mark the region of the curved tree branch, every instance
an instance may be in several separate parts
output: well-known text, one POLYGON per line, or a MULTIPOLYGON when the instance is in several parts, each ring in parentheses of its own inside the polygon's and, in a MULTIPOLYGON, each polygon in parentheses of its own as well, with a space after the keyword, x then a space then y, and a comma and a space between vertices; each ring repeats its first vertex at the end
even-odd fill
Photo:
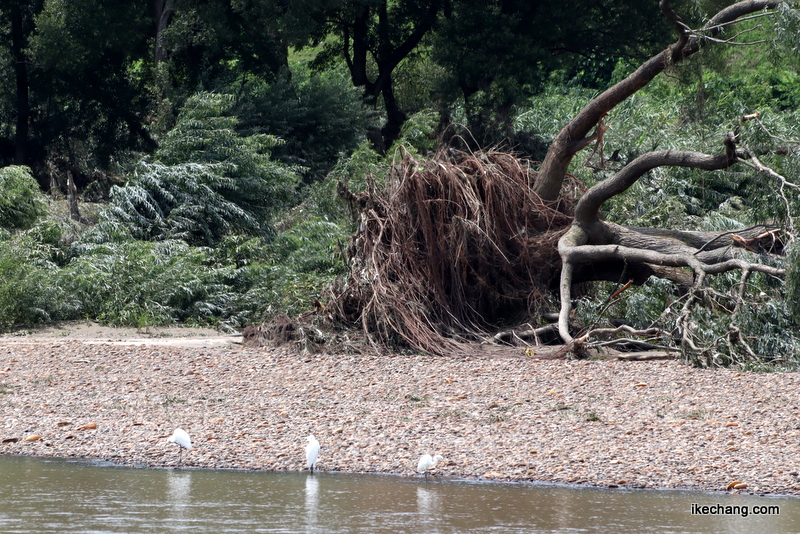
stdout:
POLYGON ((638 157, 611 178, 603 181, 588 190, 577 203, 575 211, 575 221, 579 224, 588 226, 598 221, 600 206, 607 200, 623 192, 633 185, 642 175, 655 168, 663 166, 691 167, 706 170, 718 170, 727 168, 736 162, 736 156, 728 153, 713 155, 690 151, 680 151, 666 150, 657 152, 650 152, 638 157))
MULTIPOLYGON (((577 265, 622 264, 626 270, 632 265, 644 265, 654 268, 690 268, 694 276, 689 302, 694 302, 699 286, 709 274, 717 274, 737 269, 747 273, 760 272, 775 276, 785 275, 784 269, 749 262, 732 257, 731 249, 734 245, 749 248, 748 244, 759 240, 765 233, 771 235, 771 231, 765 226, 758 226, 733 232, 694 232, 647 228, 634 228, 600 221, 600 208, 605 201, 624 192, 646 173, 655 168, 663 166, 691 167, 706 170, 718 170, 727 168, 736 163, 740 157, 748 157, 746 152, 737 152, 734 134, 730 133, 725 136, 725 153, 713 155, 690 151, 677 151, 669 150, 647 153, 637 158, 612 177, 591 187, 578 202, 572 227, 559 239, 558 248, 562 261, 560 285, 561 308, 558 323, 559 334, 565 342, 581 344, 587 339, 586 334, 579 340, 574 340, 569 330, 569 317, 572 309, 571 290, 577 265)), ((684 332, 684 344, 689 346, 691 341, 684 332)), ((689 314, 685 305, 682 314, 689 314)))
MULTIPOLYGON (((708 40, 695 34, 690 35, 674 14, 667 0, 661 0, 660 6, 679 31, 679 37, 677 41, 641 65, 637 70, 627 77, 599 95, 561 129, 551 145, 542 163, 534 190, 544 201, 555 201, 559 196, 567 169, 576 152, 589 143, 584 143, 585 138, 605 114, 646 85, 668 66, 679 62, 699 51, 708 40)), ((717 13, 703 28, 707 36, 714 37, 720 33, 726 25, 744 16, 767 9, 775 9, 782 2, 775 0, 745 0, 730 6, 717 13)))

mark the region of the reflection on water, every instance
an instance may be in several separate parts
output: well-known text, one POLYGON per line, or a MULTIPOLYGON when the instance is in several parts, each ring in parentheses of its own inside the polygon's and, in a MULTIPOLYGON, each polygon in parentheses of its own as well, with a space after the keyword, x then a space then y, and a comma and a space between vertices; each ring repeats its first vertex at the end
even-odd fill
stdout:
POLYGON ((435 500, 436 500, 436 496, 434 492, 426 487, 417 487, 417 511, 420 516, 428 516, 435 512, 437 506, 435 500))
POLYGON ((284 473, 222 470, 165 470, 121 468, 76 461, 0 456, 0 533, 26 532, 254 532, 324 534, 353 533, 375 534, 388 533, 558 533, 575 532, 598 533, 749 533, 753 532, 800 533, 800 499, 667 491, 600 490, 514 484, 485 484, 399 477, 297 472, 284 473), (780 515, 692 515, 692 503, 702 505, 724 504, 752 511, 766 505, 779 507, 780 515))
POLYGON ((317 479, 314 475, 309 474, 306 479, 305 486, 305 503, 307 527, 307 532, 316 532, 318 527, 317 518, 319 503, 319 483, 317 479))
POLYGON ((173 511, 173 517, 180 521, 186 519, 188 510, 192 477, 192 473, 184 471, 170 471, 167 477, 167 490, 166 501, 170 503, 173 511))

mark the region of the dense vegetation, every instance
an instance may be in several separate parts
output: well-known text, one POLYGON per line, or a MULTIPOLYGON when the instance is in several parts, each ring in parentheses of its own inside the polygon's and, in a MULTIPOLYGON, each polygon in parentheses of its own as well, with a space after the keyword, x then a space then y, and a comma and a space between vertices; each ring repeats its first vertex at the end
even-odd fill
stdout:
MULTIPOLYGON (((359 275, 352 261, 351 235, 363 232, 368 213, 348 191, 393 194, 400 160, 421 170, 455 154, 480 154, 481 150, 512 152, 522 162, 542 160, 561 130, 594 96, 621 80, 674 39, 675 30, 654 1, 563 2, 370 0, 319 2, 140 0, 132 2, 28 0, 0 3, 4 62, 0 77, 0 273, 0 329, 72 319, 94 319, 113 325, 201 324, 236 329, 286 313, 293 317, 330 298, 329 286, 359 275)), ((726 133, 735 130, 740 147, 759 157, 764 166, 705 171, 681 167, 658 167, 602 206, 605 220, 645 227, 731 232, 762 223, 784 229, 781 258, 753 252, 762 262, 787 271, 786 279, 755 272, 744 281, 734 272, 718 275, 703 298, 709 302, 692 316, 699 363, 795 361, 800 357, 800 284, 794 242, 800 171, 800 7, 776 1, 767 15, 745 19, 690 58, 672 67, 609 112, 599 142, 588 146, 569 165, 576 195, 613 175, 645 152, 669 149, 717 152, 726 133), (740 347, 731 342, 731 314, 736 315, 740 347), (747 306, 738 305, 737 294, 746 290, 747 306), (733 38, 747 46, 718 42, 733 38)), ((596 281, 580 284, 572 326, 589 329, 622 318, 637 330, 673 331, 685 301, 677 281, 654 277, 618 294, 621 283, 596 281)), ((540 316, 559 310, 557 272, 532 296, 483 299, 496 309, 471 321, 488 333, 543 321, 540 316)), ((709 16, 732 2, 688 0, 671 5, 688 27, 700 28, 709 16)), ((384 335, 387 341, 410 343, 401 328, 384 335)))

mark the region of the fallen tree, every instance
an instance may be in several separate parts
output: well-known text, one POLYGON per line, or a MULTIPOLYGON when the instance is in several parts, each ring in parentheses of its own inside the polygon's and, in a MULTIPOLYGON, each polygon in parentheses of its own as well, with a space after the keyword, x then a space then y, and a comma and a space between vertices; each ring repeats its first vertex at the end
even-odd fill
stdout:
POLYGON ((373 184, 360 196, 344 192, 360 213, 360 225, 347 250, 349 275, 333 288, 328 310, 337 322, 360 325, 371 341, 390 342, 403 341, 422 350, 440 354, 459 351, 459 342, 474 340, 503 325, 514 324, 547 308, 549 290, 557 286, 560 264, 557 248, 558 239, 572 221, 571 207, 582 188, 575 180, 570 181, 570 193, 553 206, 544 203, 531 191, 536 175, 530 164, 503 152, 468 154, 447 149, 423 164, 407 154, 393 165, 385 184, 379 188, 373 184))
MULTIPOLYGON (((600 211, 604 203, 629 189, 641 176, 658 167, 685 167, 713 171, 749 165, 784 189, 798 189, 792 182, 761 163, 755 151, 744 145, 733 130, 721 140, 718 154, 671 150, 648 152, 636 158, 611 177, 586 190, 567 171, 575 154, 593 143, 602 148, 606 114, 663 72, 701 50, 707 43, 723 41, 722 34, 732 23, 769 14, 787 3, 771 0, 746 0, 724 8, 695 31, 681 21, 666 0, 660 0, 661 11, 678 33, 678 40, 590 102, 555 137, 538 171, 505 153, 466 154, 449 150, 422 164, 407 155, 394 164, 384 189, 372 188, 360 195, 345 192, 361 213, 361 224, 349 247, 350 275, 334 288, 328 311, 335 321, 360 325, 372 341, 403 341, 421 350, 441 354, 459 350, 461 341, 475 340, 539 342, 555 336, 577 355, 591 342, 614 343, 635 347, 659 346, 680 349, 686 357, 703 364, 715 364, 716 349, 697 340, 693 312, 698 306, 718 307, 731 316, 724 342, 731 350, 753 360, 759 357, 733 319, 747 304, 747 283, 754 272, 781 279, 787 272, 770 258, 781 256, 792 237, 790 230, 769 224, 712 232, 633 227, 604 221, 600 211), (643 328, 624 323, 604 328, 577 324, 574 318, 574 296, 584 282, 604 280, 619 283, 609 302, 633 284, 642 284, 652 277, 668 280, 675 286, 670 329, 653 325, 643 328), (731 295, 721 295, 708 285, 709 276, 741 271, 739 283, 731 295), (525 323, 530 317, 554 318, 555 322, 525 323), (549 299, 549 290, 555 290, 561 304, 549 299), (503 329, 523 322, 523 329, 503 329), (555 318, 547 312, 558 308, 555 318)), ((754 114, 741 121, 758 119, 754 114)))

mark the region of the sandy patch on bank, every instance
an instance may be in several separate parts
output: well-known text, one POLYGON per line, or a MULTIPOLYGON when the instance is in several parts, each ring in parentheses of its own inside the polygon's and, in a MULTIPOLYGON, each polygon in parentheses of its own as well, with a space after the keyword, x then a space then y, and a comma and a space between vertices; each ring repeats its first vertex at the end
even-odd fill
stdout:
POLYGON ((223 334, 214 329, 179 326, 167 327, 147 327, 140 329, 132 327, 115 327, 105 326, 93 321, 72 321, 58 324, 17 330, 0 335, 0 343, 17 343, 29 340, 47 340, 80 341, 90 344, 135 345, 156 345, 178 347, 220 347, 242 343, 241 334, 223 334))

